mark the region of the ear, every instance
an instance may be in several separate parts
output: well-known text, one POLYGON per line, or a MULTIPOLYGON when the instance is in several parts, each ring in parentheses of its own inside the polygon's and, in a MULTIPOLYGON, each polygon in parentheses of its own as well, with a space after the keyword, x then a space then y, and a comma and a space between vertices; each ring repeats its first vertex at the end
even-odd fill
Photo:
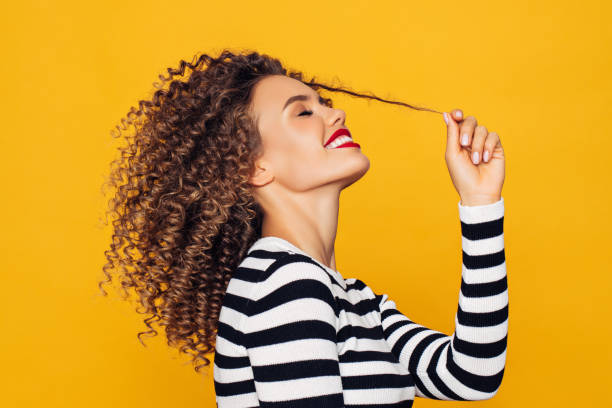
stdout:
POLYGON ((265 185, 274 180, 274 176, 272 172, 271 168, 265 161, 260 159, 255 162, 255 171, 253 175, 249 179, 250 184, 257 186, 261 186, 265 185))

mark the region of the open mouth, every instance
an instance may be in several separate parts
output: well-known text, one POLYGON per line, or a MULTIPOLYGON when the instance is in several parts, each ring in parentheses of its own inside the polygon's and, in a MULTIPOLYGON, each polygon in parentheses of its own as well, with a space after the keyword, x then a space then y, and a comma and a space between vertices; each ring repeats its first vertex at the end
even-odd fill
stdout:
POLYGON ((348 129, 342 128, 335 131, 325 144, 324 147, 327 149, 331 149, 345 147, 360 147, 360 145, 354 142, 348 129))
POLYGON ((335 141, 327 145, 326 149, 331 149, 347 147, 360 147, 360 145, 356 143, 352 140, 352 138, 346 136, 337 137, 335 141))

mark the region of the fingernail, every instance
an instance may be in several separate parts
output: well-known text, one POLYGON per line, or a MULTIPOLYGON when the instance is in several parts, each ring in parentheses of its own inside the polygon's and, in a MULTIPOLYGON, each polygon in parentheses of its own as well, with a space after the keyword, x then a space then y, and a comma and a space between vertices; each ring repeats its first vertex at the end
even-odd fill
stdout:
POLYGON ((489 158, 489 152, 486 150, 484 153, 483 158, 485 162, 488 162, 489 158))
POLYGON ((457 111, 457 116, 460 118, 462 118, 462 112, 461 111, 457 111))
POLYGON ((448 119, 446 111, 445 113, 444 111, 443 116, 445 121, 448 126, 448 119))
POLYGON ((478 152, 474 152, 473 155, 473 160, 474 164, 478 164, 478 152))
POLYGON ((465 146, 468 144, 468 136, 467 134, 463 134, 461 144, 465 146))

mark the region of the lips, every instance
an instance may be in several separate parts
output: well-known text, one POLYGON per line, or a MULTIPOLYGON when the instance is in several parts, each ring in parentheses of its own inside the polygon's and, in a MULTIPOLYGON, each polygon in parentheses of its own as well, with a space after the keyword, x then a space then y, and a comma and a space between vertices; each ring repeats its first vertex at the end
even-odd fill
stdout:
POLYGON ((348 129, 342 128, 337 130, 331 135, 331 136, 325 144, 324 147, 328 146, 331 143, 337 138, 344 135, 351 137, 351 135, 348 129))

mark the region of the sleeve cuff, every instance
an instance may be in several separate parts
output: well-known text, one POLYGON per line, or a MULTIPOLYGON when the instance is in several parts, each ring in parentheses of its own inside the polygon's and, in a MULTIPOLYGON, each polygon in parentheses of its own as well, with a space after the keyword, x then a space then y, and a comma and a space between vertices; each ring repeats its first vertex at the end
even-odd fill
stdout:
POLYGON ((467 224, 484 222, 496 220, 500 218, 504 215, 504 199, 502 196, 501 199, 497 202, 484 205, 474 206, 465 206, 461 205, 459 200, 458 205, 460 220, 467 224))

